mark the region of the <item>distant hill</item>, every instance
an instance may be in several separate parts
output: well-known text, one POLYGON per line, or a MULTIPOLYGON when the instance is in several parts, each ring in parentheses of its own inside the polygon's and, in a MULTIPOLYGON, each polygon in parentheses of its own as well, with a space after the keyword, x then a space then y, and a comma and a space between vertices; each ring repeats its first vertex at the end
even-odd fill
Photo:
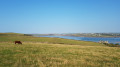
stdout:
POLYGON ((120 33, 70 33, 66 34, 27 34, 25 35, 38 36, 71 36, 84 37, 120 37, 120 33))
POLYGON ((25 34, 15 33, 0 33, 0 36, 23 36, 25 34))

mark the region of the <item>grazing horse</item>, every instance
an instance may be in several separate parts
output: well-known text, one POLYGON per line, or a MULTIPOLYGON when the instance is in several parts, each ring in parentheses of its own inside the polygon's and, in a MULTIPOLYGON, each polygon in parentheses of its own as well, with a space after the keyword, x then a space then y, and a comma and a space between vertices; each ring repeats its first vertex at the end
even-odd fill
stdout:
POLYGON ((21 44, 23 43, 20 41, 15 41, 15 45, 16 43, 21 44))

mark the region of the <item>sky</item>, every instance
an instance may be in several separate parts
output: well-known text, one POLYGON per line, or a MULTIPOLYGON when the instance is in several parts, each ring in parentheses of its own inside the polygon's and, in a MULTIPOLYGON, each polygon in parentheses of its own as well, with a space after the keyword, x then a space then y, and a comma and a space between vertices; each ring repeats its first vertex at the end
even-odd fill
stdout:
POLYGON ((23 33, 37 33, 41 34, 56 33, 109 33, 120 32, 120 0, 0 0, 0 32, 2 33, 6 32, 23 33))

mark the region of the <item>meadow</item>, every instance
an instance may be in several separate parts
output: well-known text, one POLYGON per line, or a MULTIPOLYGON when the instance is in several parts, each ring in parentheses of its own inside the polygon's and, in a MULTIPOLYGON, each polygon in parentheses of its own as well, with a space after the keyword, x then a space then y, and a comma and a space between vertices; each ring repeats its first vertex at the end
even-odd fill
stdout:
POLYGON ((120 48, 118 47, 110 47, 103 44, 95 43, 96 42, 81 41, 58 38, 55 38, 41 37, 25 36, 24 34, 8 33, 0 33, 0 67, 120 67, 120 48), (22 45, 18 44, 14 44, 14 40, 15 41, 18 40, 22 42, 23 43, 22 45))

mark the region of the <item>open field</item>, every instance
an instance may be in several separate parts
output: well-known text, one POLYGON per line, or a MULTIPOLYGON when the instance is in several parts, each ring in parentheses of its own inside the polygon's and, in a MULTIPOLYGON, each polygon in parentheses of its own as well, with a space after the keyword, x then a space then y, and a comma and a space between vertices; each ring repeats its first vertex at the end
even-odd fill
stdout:
POLYGON ((0 42, 5 42, 14 43, 14 41, 19 40, 23 42, 27 42, 32 43, 30 42, 34 43, 38 42, 36 43, 42 43, 55 44, 62 44, 75 45, 80 45, 89 46, 87 45, 91 46, 89 45, 94 46, 92 45, 96 46, 100 46, 100 44, 93 42, 89 42, 85 41, 87 42, 83 41, 72 40, 59 38, 55 38, 41 37, 35 37, 29 36, 25 36, 22 34, 14 34, 13 36, 13 33, 4 33, 1 35, 0 33, 0 42), (4 34, 4 35, 3 36, 3 34, 4 34))
POLYGON ((98 43, 82 41, 71 40, 58 38, 51 38, 39 37, 25 36, 21 34, 13 35, 8 34, 4 35, 0 35, 0 67, 120 67, 120 48, 118 47, 109 47, 98 43), (16 41, 14 40, 19 40, 23 42, 23 44, 21 45, 16 44, 16 46, 13 41, 16 41))

